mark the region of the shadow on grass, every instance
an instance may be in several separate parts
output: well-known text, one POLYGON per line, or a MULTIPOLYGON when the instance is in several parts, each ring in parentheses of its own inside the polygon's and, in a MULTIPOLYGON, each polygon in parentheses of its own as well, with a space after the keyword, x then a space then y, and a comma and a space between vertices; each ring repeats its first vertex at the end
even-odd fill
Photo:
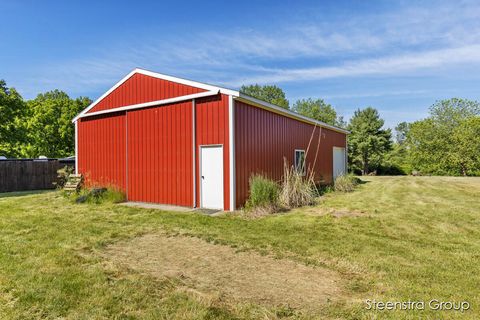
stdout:
POLYGON ((361 178, 357 178, 358 180, 357 179, 358 184, 366 184, 372 182, 370 181, 362 180, 361 178))
POLYGON ((12 192, 0 193, 0 199, 3 198, 17 197, 24 196, 39 194, 50 192, 54 192, 55 190, 56 189, 52 189, 48 190, 38 190, 20 191, 12 192))

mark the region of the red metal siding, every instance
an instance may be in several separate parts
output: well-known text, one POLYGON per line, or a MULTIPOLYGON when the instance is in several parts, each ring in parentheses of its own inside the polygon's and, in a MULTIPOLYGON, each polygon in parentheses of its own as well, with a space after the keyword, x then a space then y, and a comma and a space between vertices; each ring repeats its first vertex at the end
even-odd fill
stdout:
POLYGON ((128 200, 133 201, 151 202, 185 206, 193 206, 193 172, 192 119, 192 101, 174 104, 131 111, 127 112, 128 178, 128 200))
POLYGON ((126 166, 125 115, 116 113, 108 115, 79 119, 77 126, 78 134, 78 144, 77 157, 79 173, 83 174, 86 180, 86 184, 90 186, 96 185, 109 186, 114 186, 125 191, 126 181, 126 166))
POLYGON ((93 112, 120 107, 170 98, 202 92, 206 90, 174 82, 156 78, 138 73, 132 76, 98 103, 98 104, 88 112, 93 112))
MULTIPOLYGON (((294 163, 294 149, 302 149, 307 150, 315 126, 304 122, 240 102, 236 100, 235 105, 235 152, 236 174, 236 207, 243 206, 248 196, 248 179, 254 173, 262 173, 275 180, 281 180, 283 173, 283 158, 285 157, 290 165, 294 163)), ((315 156, 317 154, 317 159, 314 167, 317 182, 323 179, 325 183, 332 183, 333 161, 333 146, 346 147, 346 135, 326 128, 321 129, 322 138, 317 152, 317 147, 321 128, 317 127, 313 136, 306 159, 307 167, 313 167, 315 156)))
POLYGON ((230 180, 229 175, 229 141, 228 136, 229 132, 228 123, 228 95, 221 95, 203 98, 196 100, 196 162, 197 182, 196 186, 197 192, 197 206, 200 206, 200 188, 199 149, 201 145, 218 144, 223 145, 224 159, 224 210, 229 210, 230 206, 229 187, 230 180))

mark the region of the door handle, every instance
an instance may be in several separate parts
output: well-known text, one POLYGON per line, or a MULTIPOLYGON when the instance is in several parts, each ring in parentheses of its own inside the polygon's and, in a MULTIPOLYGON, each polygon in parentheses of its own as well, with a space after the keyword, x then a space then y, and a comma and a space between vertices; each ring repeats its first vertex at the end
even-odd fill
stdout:
POLYGON ((204 176, 202 174, 201 178, 204 179, 204 176))

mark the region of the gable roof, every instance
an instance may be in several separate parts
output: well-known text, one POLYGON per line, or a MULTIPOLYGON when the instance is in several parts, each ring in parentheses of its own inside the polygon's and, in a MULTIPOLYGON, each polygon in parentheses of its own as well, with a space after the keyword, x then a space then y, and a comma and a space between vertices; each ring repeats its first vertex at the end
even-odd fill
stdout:
POLYGON ((80 118, 93 115, 135 109, 181 101, 222 93, 231 96, 235 99, 263 108, 282 115, 312 124, 330 129, 347 135, 349 131, 299 114, 297 113, 247 95, 239 91, 200 82, 146 70, 139 68, 135 68, 106 92, 75 117, 71 122, 75 122, 80 118), (136 74, 141 74, 155 78, 166 80, 206 90, 207 92, 154 101, 100 111, 86 114, 106 97, 129 79, 136 74))
MULTIPOLYGON (((238 94, 238 91, 223 88, 208 84, 186 79, 176 77, 164 74, 154 72, 139 68, 136 68, 119 81, 106 92, 92 103, 75 117, 72 121, 73 123, 84 116, 91 110, 111 93, 119 87, 134 75, 137 74, 142 74, 151 77, 183 84, 194 87, 203 89, 209 91, 219 93, 217 92, 223 93, 229 95, 234 95, 238 94)), ((158 100, 160 105, 162 100, 158 100)), ((156 102, 155 100, 150 103, 156 102)))

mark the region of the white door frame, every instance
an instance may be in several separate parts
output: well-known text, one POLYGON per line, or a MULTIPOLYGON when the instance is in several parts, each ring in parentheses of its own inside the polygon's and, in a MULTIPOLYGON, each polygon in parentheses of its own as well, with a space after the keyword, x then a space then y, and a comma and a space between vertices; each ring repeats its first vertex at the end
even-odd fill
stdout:
MULTIPOLYGON (((202 148, 221 148, 222 150, 222 163, 224 160, 223 153, 224 151, 223 144, 208 144, 206 145, 199 145, 199 164, 200 196, 200 208, 204 208, 203 203, 203 193, 202 186, 203 188, 202 177, 202 148)), ((222 206, 221 210, 224 210, 224 204, 225 206, 224 199, 224 172, 223 170, 222 172, 222 184, 221 188, 222 196, 222 202, 223 208, 222 206)), ((223 169, 224 171, 225 166, 224 162, 223 165, 223 169)))

